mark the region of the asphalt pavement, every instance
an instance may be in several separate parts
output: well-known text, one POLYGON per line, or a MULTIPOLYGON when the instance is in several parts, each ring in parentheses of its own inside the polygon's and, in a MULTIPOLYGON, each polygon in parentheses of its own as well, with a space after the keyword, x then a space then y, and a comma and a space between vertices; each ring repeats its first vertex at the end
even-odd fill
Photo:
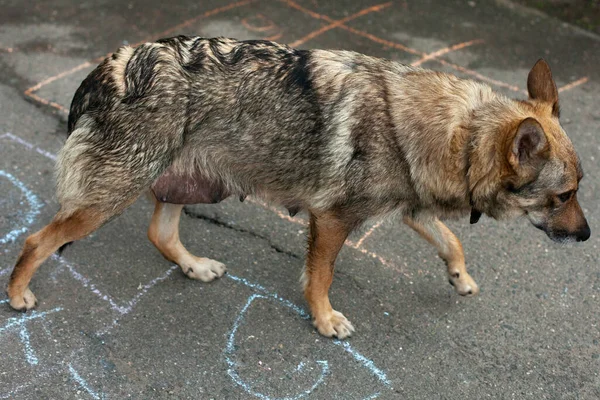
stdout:
POLYGON ((35 311, 15 313, 0 293, 0 399, 338 399, 600 399, 600 211, 598 197, 600 186, 600 37, 507 1, 328 1, 117 1, 0 1, 0 286, 4 287, 26 236, 45 225, 56 212, 53 172, 55 157, 66 137, 67 109, 74 91, 99 60, 123 44, 135 44, 177 34, 272 39, 298 47, 347 49, 477 79, 514 98, 525 97, 527 71, 542 56, 552 67, 560 92, 562 123, 578 150, 585 173, 578 195, 593 232, 590 241, 574 245, 557 245, 524 220, 502 223, 485 218, 472 227, 466 219, 448 223, 463 242, 469 271, 482 290, 478 298, 460 298, 447 282, 444 265, 433 248, 397 220, 372 221, 351 237, 339 256, 331 296, 333 305, 352 321, 357 331, 347 342, 321 338, 310 324, 298 280, 304 259, 307 215, 290 218, 283 209, 253 201, 230 199, 218 205, 188 206, 181 222, 181 237, 191 252, 225 262, 229 274, 207 285, 190 279, 162 257, 145 236, 153 207, 145 197, 112 222, 42 265, 30 286, 41 302, 35 311))

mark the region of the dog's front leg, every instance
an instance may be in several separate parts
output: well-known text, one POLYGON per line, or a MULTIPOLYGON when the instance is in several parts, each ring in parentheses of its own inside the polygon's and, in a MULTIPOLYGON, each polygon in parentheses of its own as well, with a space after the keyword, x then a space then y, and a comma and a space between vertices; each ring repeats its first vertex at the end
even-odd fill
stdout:
POLYGON ((462 246, 459 240, 449 229, 449 228, 438 219, 433 217, 418 218, 414 219, 409 217, 405 217, 404 222, 437 248, 439 256, 445 261, 449 277, 449 281, 460 295, 467 296, 475 295, 479 292, 479 288, 475 282, 466 271, 464 255, 462 246))
POLYGON ((334 310, 329 301, 328 292, 333 279, 334 265, 337 255, 352 228, 332 213, 315 214, 310 213, 310 227, 307 258, 305 268, 302 277, 305 297, 309 305, 313 319, 313 323, 319 333, 327 337, 335 336, 341 339, 348 337, 354 330, 352 325, 343 314, 334 310))

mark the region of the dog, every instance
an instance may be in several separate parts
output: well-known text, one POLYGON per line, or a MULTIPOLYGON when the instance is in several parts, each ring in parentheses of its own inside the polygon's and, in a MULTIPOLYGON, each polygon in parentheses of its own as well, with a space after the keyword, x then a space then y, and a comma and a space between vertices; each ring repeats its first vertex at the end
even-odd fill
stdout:
POLYGON ((178 225, 183 204, 218 202, 230 196, 255 196, 286 206, 292 214, 305 209, 309 214, 308 252, 302 279, 305 297, 318 332, 327 337, 347 338, 355 330, 350 322, 331 306, 328 295, 336 257, 348 234, 368 219, 394 213, 435 247, 447 266, 449 280, 459 295, 477 295, 479 287, 467 272, 461 242, 440 220, 470 215, 473 224, 484 214, 497 220, 524 216, 555 241, 586 241, 591 233, 576 196, 583 172, 574 147, 559 123, 558 92, 548 64, 540 59, 527 75, 528 100, 514 100, 496 93, 486 84, 348 51, 298 50, 269 41, 177 36, 133 47, 122 47, 89 74, 74 95, 68 120, 69 136, 59 156, 56 169, 57 195, 61 207, 50 224, 27 238, 7 285, 10 304, 15 310, 30 310, 38 301, 27 286, 40 264, 64 245, 87 236, 130 205, 150 188, 156 201, 148 236, 165 258, 179 265, 188 277, 208 282, 226 272, 223 263, 191 255, 179 241, 178 225))

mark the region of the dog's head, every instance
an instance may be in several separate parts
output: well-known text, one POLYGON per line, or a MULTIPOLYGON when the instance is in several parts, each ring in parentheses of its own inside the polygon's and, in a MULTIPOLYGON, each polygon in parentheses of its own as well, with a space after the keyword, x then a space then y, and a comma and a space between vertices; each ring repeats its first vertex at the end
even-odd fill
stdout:
POLYGON ((590 235, 590 229, 577 199, 577 192, 583 173, 578 157, 571 142, 561 126, 559 120, 558 92, 548 64, 543 60, 539 60, 529 73, 527 85, 530 99, 521 103, 528 117, 515 122, 506 138, 505 147, 509 173, 503 183, 498 200, 518 214, 525 214, 534 226, 544 231, 552 240, 561 242, 572 241, 586 241, 590 235))

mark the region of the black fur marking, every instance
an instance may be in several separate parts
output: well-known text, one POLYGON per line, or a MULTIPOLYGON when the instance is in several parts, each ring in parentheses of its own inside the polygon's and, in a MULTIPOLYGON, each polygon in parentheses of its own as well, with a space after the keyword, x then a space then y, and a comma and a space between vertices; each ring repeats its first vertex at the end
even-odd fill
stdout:
POLYGON ((310 78, 310 72, 309 67, 310 55, 309 51, 305 50, 295 50, 296 59, 293 68, 289 72, 287 76, 287 83, 291 86, 296 86, 300 88, 303 94, 313 90, 312 87, 312 82, 310 78))
POLYGON ((552 114, 558 118, 560 118, 560 107, 558 102, 555 102, 552 109, 552 114))
POLYGON ((63 251, 68 247, 73 244, 72 240, 71 242, 68 242, 59 247, 58 251, 57 249, 57 254, 60 256, 62 256, 63 251))
POLYGON ((292 217, 293 217, 298 214, 298 213, 301 209, 300 207, 296 206, 292 207, 288 207, 288 212, 291 218, 292 217))
POLYGON ((190 49, 191 57, 187 64, 183 65, 183 68, 190 73, 198 73, 202 71, 205 65, 206 54, 202 49, 198 49, 195 43, 190 49))
POLYGON ((227 65, 231 63, 229 61, 221 51, 219 45, 223 43, 221 39, 217 38, 212 38, 208 40, 208 45, 215 58, 217 58, 220 64, 227 65))
POLYGON ((240 43, 251 46, 261 45, 266 46, 275 47, 278 45, 274 43, 274 42, 266 40, 259 40, 256 39, 252 40, 248 40, 240 41, 240 43))
POLYGON ((125 79, 126 85, 125 96, 123 100, 124 104, 130 104, 142 97, 150 90, 154 82, 156 65, 159 63, 159 55, 160 49, 155 46, 150 46, 142 45, 136 49, 128 63, 125 70, 125 79))
MULTIPOLYGON (((109 61, 105 60, 88 75, 83 81, 77 90, 71 103, 68 121, 68 134, 72 133, 79 118, 85 113, 107 108, 115 100, 116 89, 110 77, 111 68, 107 65, 109 61)), ((116 52, 113 57, 118 54, 116 52)))
POLYGON ((179 35, 179 36, 168 38, 161 39, 156 42, 159 43, 164 44, 177 51, 178 55, 178 59, 180 63, 183 63, 184 56, 182 51, 184 47, 187 48, 187 46, 185 42, 191 40, 192 38, 188 36, 183 35, 179 35))
MULTIPOLYGON (((357 147, 358 143, 354 143, 354 147, 353 151, 349 164, 356 162, 362 162, 366 160, 366 152, 362 149, 357 147)), ((356 140, 355 138, 355 142, 357 142, 356 140)))
POLYGON ((178 35, 178 36, 167 38, 160 39, 156 41, 158 43, 175 46, 182 44, 182 42, 192 39, 191 37, 184 35, 178 35))

